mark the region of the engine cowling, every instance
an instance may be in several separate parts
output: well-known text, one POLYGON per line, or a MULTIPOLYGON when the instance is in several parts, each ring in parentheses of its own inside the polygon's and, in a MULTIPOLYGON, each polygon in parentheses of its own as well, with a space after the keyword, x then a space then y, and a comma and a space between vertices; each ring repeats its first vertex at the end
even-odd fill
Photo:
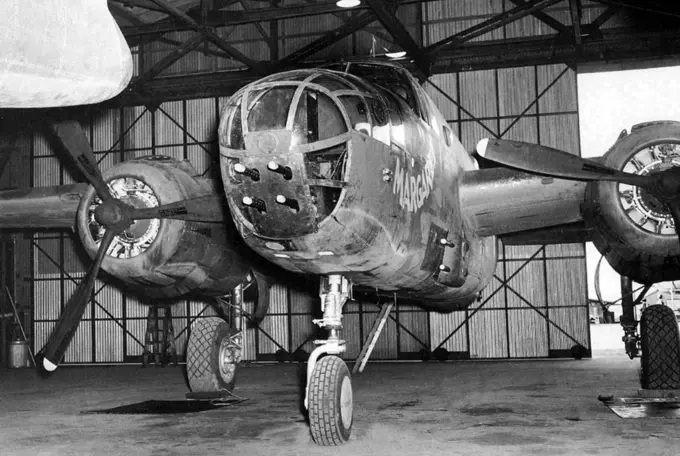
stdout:
MULTIPOLYGON (((652 283, 680 279, 680 246, 674 223, 668 208, 643 188, 612 182, 592 182, 587 186, 582 216, 593 232, 593 243, 618 273, 627 276, 640 283, 652 283)), ((680 122, 661 121, 635 125, 629 134, 622 134, 602 159, 603 164, 616 169, 637 174, 653 174, 675 166, 680 166, 680 122)))
MULTIPOLYGON (((114 239, 101 266, 108 273, 137 289, 143 289, 146 296, 169 298, 190 294, 221 295, 230 291, 246 277, 250 268, 248 258, 250 254, 235 229, 225 225, 232 221, 227 213, 224 223, 206 223, 167 219, 138 220, 114 239)), ((128 204, 138 207, 150 207, 201 196, 216 191, 213 181, 200 176, 188 162, 161 156, 150 156, 131 160, 115 165, 102 173, 113 195, 128 204)), ((89 255, 94 258, 104 231, 94 218, 94 209, 100 202, 91 187, 83 196, 78 210, 77 225, 81 239, 89 255)))

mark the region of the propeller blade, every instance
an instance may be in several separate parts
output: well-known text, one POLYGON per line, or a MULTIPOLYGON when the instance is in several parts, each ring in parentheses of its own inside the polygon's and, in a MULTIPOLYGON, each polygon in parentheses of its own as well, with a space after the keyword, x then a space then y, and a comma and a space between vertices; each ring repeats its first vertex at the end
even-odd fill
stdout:
POLYGON ((87 180, 95 189, 102 201, 109 201, 115 198, 110 194, 108 187, 103 179, 93 152, 81 126, 77 121, 71 120, 63 120, 65 121, 51 122, 51 127, 68 153, 73 162, 84 175, 87 180))
POLYGON ((62 359, 80 323, 91 293, 103 259, 115 235, 114 230, 107 230, 105 233, 98 251, 94 262, 68 302, 61 316, 46 345, 42 350, 43 360, 43 367, 46 371, 51 372, 55 370, 62 359))
POLYGON ((225 220, 224 205, 223 195, 217 194, 211 194, 190 199, 184 200, 155 207, 143 208, 134 208, 131 212, 130 216, 133 220, 163 218, 179 219, 183 220, 205 222, 221 222, 225 220))
POLYGON ((613 181, 643 187, 652 188, 656 181, 655 177, 637 175, 620 171, 554 148, 528 143, 498 139, 482 139, 477 146, 477 153, 488 160, 525 171, 559 178, 592 181, 613 181))

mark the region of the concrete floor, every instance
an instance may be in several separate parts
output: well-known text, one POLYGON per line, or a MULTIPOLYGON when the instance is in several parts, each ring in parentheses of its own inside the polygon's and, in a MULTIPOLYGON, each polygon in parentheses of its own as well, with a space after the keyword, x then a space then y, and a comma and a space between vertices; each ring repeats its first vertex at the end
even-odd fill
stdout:
POLYGON ((38 378, 31 369, 0 370, 0 455, 214 455, 399 455, 589 455, 676 455, 680 449, 680 422, 673 420, 622 420, 597 400, 599 394, 636 395, 639 360, 631 361, 619 351, 595 352, 595 359, 581 360, 369 364, 363 374, 355 375, 355 420, 352 438, 343 448, 319 448, 312 443, 300 409, 300 391, 297 364, 262 365, 240 368, 237 394, 249 399, 244 403, 209 411, 179 415, 120 415, 80 413, 151 400, 183 400, 186 390, 182 368, 100 367, 76 368, 63 367, 49 380, 38 378))

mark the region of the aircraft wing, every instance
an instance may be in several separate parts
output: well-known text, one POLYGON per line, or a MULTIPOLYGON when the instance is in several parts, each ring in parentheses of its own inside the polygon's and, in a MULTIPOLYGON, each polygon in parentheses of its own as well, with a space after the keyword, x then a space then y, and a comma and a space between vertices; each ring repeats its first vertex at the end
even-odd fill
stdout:
POLYGON ((84 183, 29 189, 0 191, 0 229, 23 229, 70 228, 75 227, 77 210, 82 196, 90 185, 84 183))
MULTIPOLYGON (((461 206, 466 217, 479 236, 503 235, 524 232, 528 241, 528 230, 538 230, 582 221, 580 207, 584 199, 586 182, 560 179, 525 173, 517 170, 499 167, 464 172, 461 187, 461 206)), ((540 233, 535 231, 536 239, 549 235, 550 231, 540 233)), ((558 235, 559 231, 553 230, 552 234, 558 235)), ((566 231, 559 236, 565 237, 566 231)))
POLYGON ((22 0, 4 0, 0 17, 0 108, 26 108, 57 107, 96 103, 109 99, 121 92, 129 83, 133 70, 131 52, 117 24, 108 10, 106 0, 44 0, 39 2, 22 0))

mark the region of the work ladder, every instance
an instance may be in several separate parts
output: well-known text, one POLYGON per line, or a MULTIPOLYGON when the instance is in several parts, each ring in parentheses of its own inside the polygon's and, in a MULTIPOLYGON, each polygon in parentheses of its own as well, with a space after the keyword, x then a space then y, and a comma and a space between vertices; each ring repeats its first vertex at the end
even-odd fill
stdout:
POLYGON ((175 344, 175 337, 170 306, 165 305, 163 306, 150 306, 147 318, 147 326, 143 356, 143 365, 147 368, 152 362, 156 366, 164 366, 172 362, 175 367, 178 363, 177 351, 175 344), (161 310, 163 313, 162 318, 160 314, 161 310))
POLYGON ((362 372, 376 344, 382 330, 396 301, 396 296, 395 298, 395 302, 391 302, 383 304, 380 311, 370 332, 356 361, 353 369, 353 373, 362 372))

